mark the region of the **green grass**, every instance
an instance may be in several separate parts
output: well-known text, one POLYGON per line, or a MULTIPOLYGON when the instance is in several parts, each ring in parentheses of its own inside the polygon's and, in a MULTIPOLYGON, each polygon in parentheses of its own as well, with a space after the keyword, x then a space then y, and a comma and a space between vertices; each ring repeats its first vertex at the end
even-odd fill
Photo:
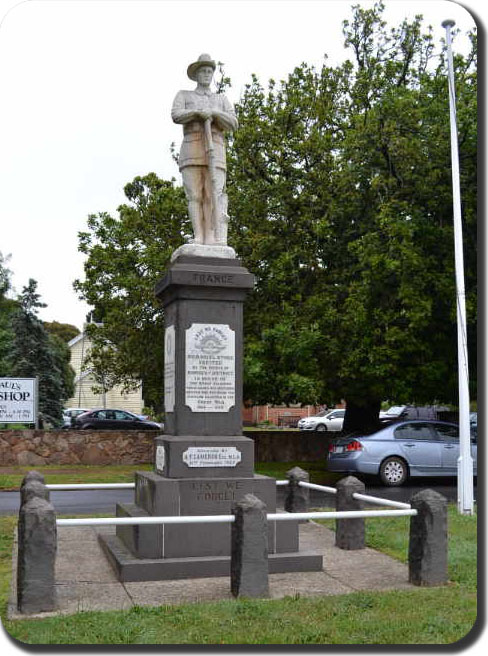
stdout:
MULTIPOLYGON (((449 508, 449 575, 451 583, 445 587, 383 592, 365 592, 311 599, 290 597, 282 600, 245 600, 157 607, 136 607, 129 611, 111 612, 82 612, 75 615, 34 620, 4 621, 5 628, 14 638, 29 644, 345 644, 448 644, 456 642, 468 634, 476 619, 476 517, 460 516, 452 504, 449 508)), ((408 518, 387 518, 367 520, 367 544, 405 562, 407 557, 408 518)), ((12 538, 16 519, 12 517, 0 517, 0 610, 4 619, 10 571, 12 538)))
POLYGON ((28 471, 35 470, 43 474, 47 484, 78 483, 125 483, 134 481, 134 472, 140 470, 152 470, 152 464, 140 464, 138 465, 110 465, 106 466, 78 465, 53 465, 0 467, 0 489, 11 490, 19 488, 23 478, 28 471))
MULTIPOLYGON (((0 490, 13 490, 19 488, 23 478, 27 472, 34 469, 44 475, 47 484, 77 483, 94 483, 98 482, 111 483, 119 483, 134 482, 134 472, 140 470, 152 470, 152 464, 140 464, 138 465, 109 465, 105 466, 71 465, 14 466, 6 467, 0 467, 0 490)), ((332 484, 342 475, 327 472, 325 468, 325 462, 307 462, 285 463, 278 462, 264 463, 257 462, 255 468, 256 473, 268 475, 280 479, 285 479, 287 471, 296 465, 310 473, 311 482, 322 484, 332 484)))

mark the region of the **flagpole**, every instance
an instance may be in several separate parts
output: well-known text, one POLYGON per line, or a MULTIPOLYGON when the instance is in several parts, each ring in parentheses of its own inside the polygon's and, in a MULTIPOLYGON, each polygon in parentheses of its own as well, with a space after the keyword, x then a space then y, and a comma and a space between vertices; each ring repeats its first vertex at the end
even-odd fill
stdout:
POLYGON ((442 25, 446 30, 450 115, 451 150, 453 201, 453 216, 455 260, 457 315, 458 373, 459 395, 459 430, 460 450, 457 464, 458 482, 458 511, 462 514, 474 514, 473 469, 473 462, 471 454, 470 424, 469 419, 470 405, 466 318, 462 226, 460 181, 455 89, 453 58, 452 54, 451 29, 456 23, 451 19, 443 21, 442 25))

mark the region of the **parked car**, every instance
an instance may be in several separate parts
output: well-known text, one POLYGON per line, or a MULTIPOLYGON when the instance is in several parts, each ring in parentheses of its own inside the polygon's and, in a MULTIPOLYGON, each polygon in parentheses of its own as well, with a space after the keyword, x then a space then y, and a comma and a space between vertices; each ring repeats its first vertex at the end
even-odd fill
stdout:
POLYGON ((379 419, 382 424, 385 424, 400 420, 430 420, 434 421, 438 419, 438 412, 444 408, 441 406, 425 406, 403 405, 395 405, 397 406, 392 406, 386 411, 380 411, 379 415, 379 419))
POLYGON ((402 405, 400 406, 392 406, 386 411, 380 411, 379 416, 380 421, 384 421, 397 420, 402 418, 406 416, 407 412, 407 405, 402 405))
POLYGON ((161 430, 161 424, 151 421, 145 420, 130 412, 124 410, 112 409, 97 409, 78 415, 75 419, 75 427, 79 429, 120 429, 143 430, 161 430))
POLYGON ((74 423, 75 418, 81 414, 85 413, 90 411, 90 409, 84 408, 68 408, 63 411, 63 424, 62 428, 66 429, 71 427, 74 423))
MULTIPOLYGON (((459 425, 444 422, 413 420, 391 424, 375 433, 367 436, 343 438, 330 445, 327 464, 329 471, 378 475, 385 486, 398 486, 404 484, 408 477, 431 476, 455 476, 457 472, 457 460, 459 456, 459 425)), ((475 476, 477 472, 477 441, 476 432, 471 433, 471 451, 475 476)))
POLYGON ((297 425, 300 430, 319 431, 341 431, 343 426, 345 411, 344 409, 331 410, 323 411, 314 416, 304 418, 299 420, 297 425))

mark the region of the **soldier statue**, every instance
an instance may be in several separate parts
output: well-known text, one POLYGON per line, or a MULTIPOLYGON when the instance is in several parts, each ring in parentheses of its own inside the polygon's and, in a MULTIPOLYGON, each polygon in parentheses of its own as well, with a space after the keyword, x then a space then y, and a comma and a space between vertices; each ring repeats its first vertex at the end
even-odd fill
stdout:
POLYGON ((188 203, 188 209, 194 233, 193 244, 219 246, 227 246, 227 196, 225 192, 226 175, 225 132, 235 130, 238 126, 234 109, 225 95, 212 92, 210 88, 216 66, 215 61, 207 54, 201 54, 197 61, 189 65, 186 73, 190 79, 197 82, 196 89, 179 91, 173 103, 171 115, 174 122, 183 125, 184 136, 179 157, 179 166, 188 203))

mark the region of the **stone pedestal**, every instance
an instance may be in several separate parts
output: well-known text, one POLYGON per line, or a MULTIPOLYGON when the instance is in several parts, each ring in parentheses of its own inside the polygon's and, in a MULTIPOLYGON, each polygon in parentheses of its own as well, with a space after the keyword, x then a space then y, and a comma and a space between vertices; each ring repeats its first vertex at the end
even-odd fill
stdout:
MULTIPOLYGON (((243 302, 254 283, 253 276, 235 259, 179 255, 156 287, 156 294, 165 309, 165 434, 155 438, 154 471, 136 473, 135 503, 117 505, 117 516, 230 515, 235 505, 250 493, 264 502, 268 512, 276 512, 276 479, 254 474, 254 441, 242 435, 242 398, 243 302)), ((117 527, 116 537, 102 539, 108 555, 121 580, 131 581, 230 575, 231 524, 200 524, 117 527)), ((298 522, 269 522, 268 532, 269 572, 321 570, 322 556, 315 554, 298 553, 298 522)))

